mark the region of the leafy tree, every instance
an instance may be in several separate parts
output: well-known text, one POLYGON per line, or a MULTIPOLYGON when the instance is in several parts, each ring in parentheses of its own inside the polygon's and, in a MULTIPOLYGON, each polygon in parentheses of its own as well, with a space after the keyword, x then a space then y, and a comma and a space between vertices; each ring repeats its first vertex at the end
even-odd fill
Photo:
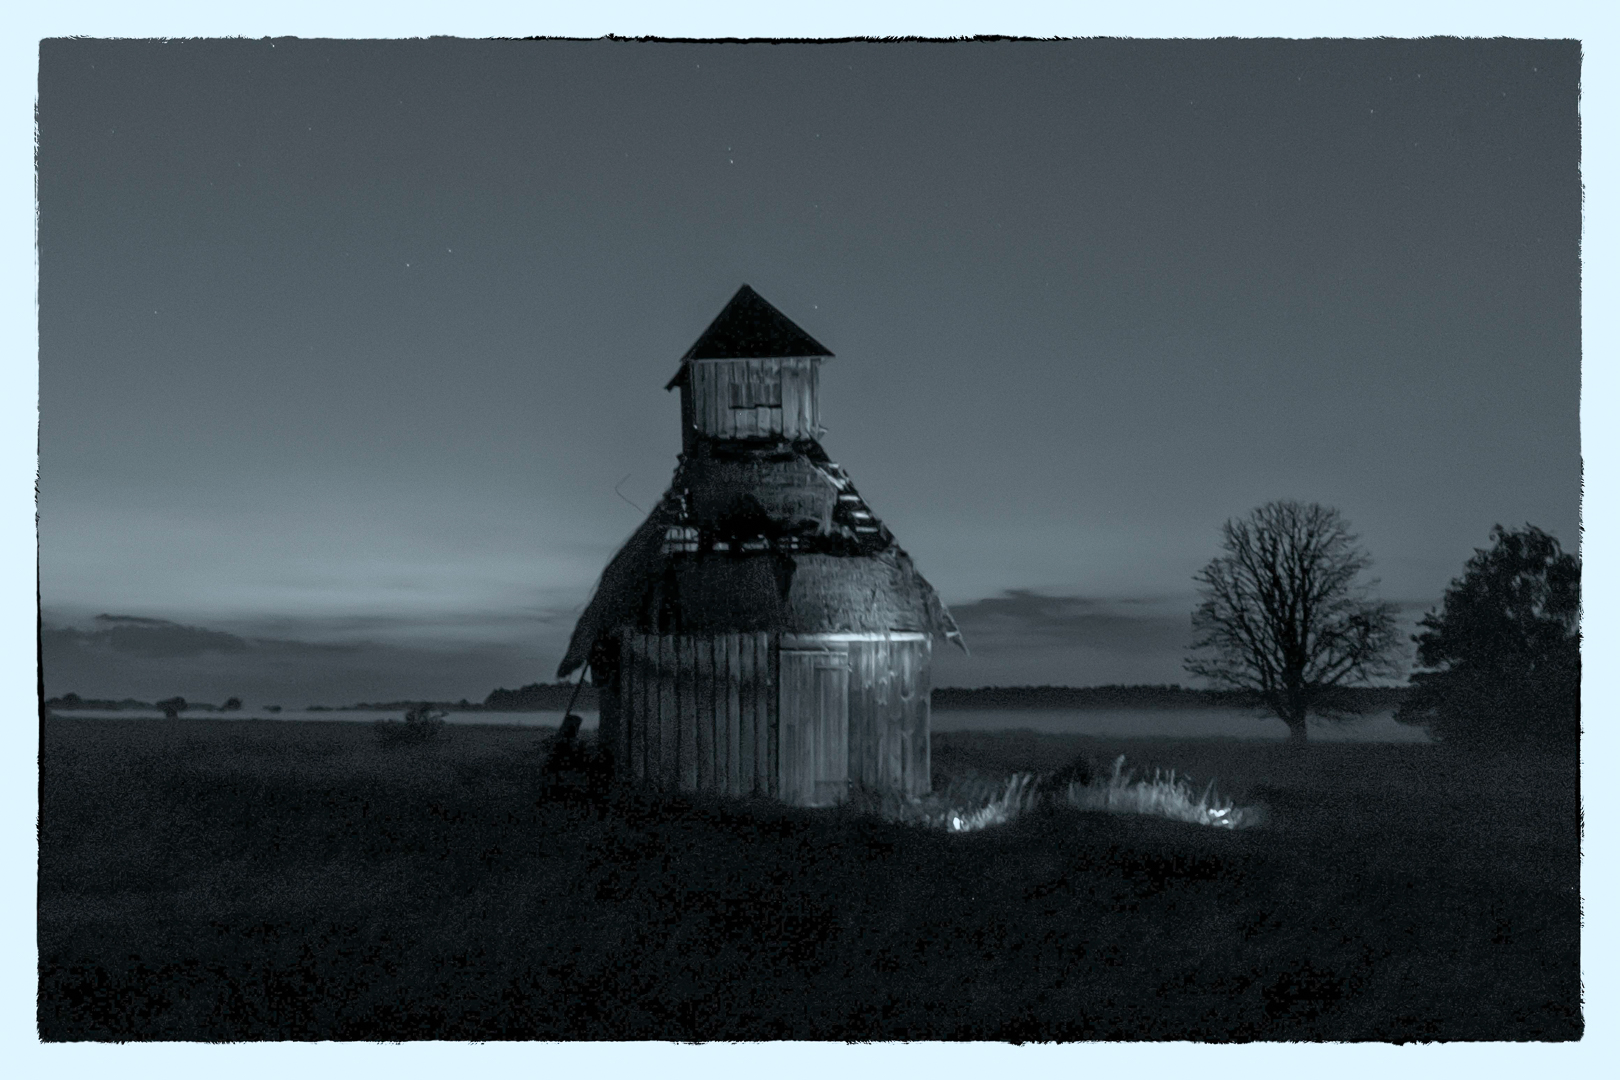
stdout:
POLYGON ((179 696, 156 702, 155 708, 162 710, 166 719, 177 719, 181 711, 189 707, 185 699, 179 696))
POLYGON ((1184 668, 1218 687, 1251 693, 1287 725, 1292 740, 1301 744, 1307 739, 1307 715, 1338 719, 1347 714, 1342 688, 1395 672, 1397 641, 1394 606, 1371 596, 1373 583, 1357 583, 1372 561, 1337 510, 1318 505, 1276 500, 1224 525, 1221 553, 1196 575, 1202 601, 1191 617, 1197 638, 1184 668))
POLYGON ((1414 638, 1420 670, 1412 675, 1409 695, 1396 716, 1401 722, 1423 726, 1439 741, 1500 749, 1527 742, 1569 745, 1579 740, 1581 660, 1579 646, 1580 566, 1576 557, 1563 551, 1557 539, 1528 523, 1523 529, 1492 528, 1490 548, 1477 550, 1445 592, 1442 607, 1419 620, 1423 631, 1414 638))
POLYGON ((221 707, 221 711, 235 711, 240 710, 243 706, 242 700, 238 697, 233 696, 227 699, 221 707))

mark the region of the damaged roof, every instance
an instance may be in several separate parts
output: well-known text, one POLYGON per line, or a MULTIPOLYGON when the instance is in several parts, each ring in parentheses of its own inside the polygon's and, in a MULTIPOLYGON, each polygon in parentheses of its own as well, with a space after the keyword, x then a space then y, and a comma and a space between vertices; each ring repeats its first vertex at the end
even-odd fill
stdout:
POLYGON ((855 489, 846 471, 831 461, 813 439, 771 449, 704 444, 680 463, 673 483, 647 519, 610 562, 575 629, 557 677, 563 678, 586 662, 597 641, 623 626, 653 633, 699 633, 766 631, 810 634, 844 632, 925 632, 963 645, 959 629, 942 601, 855 489))

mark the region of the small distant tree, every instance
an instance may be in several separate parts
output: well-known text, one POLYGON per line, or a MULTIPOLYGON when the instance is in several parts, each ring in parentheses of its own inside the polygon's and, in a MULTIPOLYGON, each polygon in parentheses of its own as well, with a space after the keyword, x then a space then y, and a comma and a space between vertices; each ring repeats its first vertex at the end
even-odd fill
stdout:
POLYGON ((437 737, 444 730, 446 713, 428 703, 421 703, 407 711, 403 722, 380 718, 374 725, 378 740, 385 745, 419 745, 437 737))
POLYGON ((154 703, 154 707, 162 711, 166 719, 177 719, 182 711, 188 708, 188 702, 182 697, 177 696, 154 703))
POLYGON ((221 707, 221 711, 235 711, 240 710, 243 706, 242 700, 238 697, 233 696, 227 699, 221 707))
POLYGON ((1580 687, 1580 564, 1555 538, 1533 526, 1509 530, 1497 524, 1490 533, 1491 547, 1477 550, 1445 593, 1441 608, 1420 619, 1421 633, 1414 637, 1420 670, 1411 676, 1411 689, 1396 717, 1400 722, 1422 726, 1439 742, 1503 749, 1528 742, 1569 746, 1579 741, 1580 687))
POLYGON ((1337 510, 1319 505, 1277 500, 1258 508, 1242 520, 1230 520, 1222 527, 1222 552, 1196 575, 1202 601, 1191 617, 1197 635, 1184 669, 1218 687, 1251 693, 1287 725, 1292 741, 1306 741, 1308 714, 1334 719, 1345 717, 1342 688, 1394 673, 1398 639, 1394 606, 1371 595, 1376 582, 1357 581, 1372 561, 1337 510))

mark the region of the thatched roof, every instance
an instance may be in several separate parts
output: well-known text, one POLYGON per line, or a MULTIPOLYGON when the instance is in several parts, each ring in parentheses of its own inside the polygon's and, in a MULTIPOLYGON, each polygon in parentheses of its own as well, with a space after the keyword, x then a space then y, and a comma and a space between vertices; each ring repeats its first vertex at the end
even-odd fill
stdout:
POLYGON ((704 440, 683 458, 670 488, 653 511, 610 562, 575 630, 557 676, 563 679, 587 661, 596 642, 620 626, 661 633, 772 631, 807 634, 841 632, 926 632, 961 643, 960 631, 936 593, 857 493, 847 474, 812 440, 766 447, 704 440))

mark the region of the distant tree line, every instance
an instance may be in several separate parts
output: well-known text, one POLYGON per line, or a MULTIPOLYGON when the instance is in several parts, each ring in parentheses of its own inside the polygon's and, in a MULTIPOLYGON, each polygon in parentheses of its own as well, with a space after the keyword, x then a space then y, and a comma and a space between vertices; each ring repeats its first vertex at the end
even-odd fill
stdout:
POLYGON ((185 698, 177 696, 154 702, 146 702, 131 698, 115 699, 83 698, 72 692, 60 696, 46 699, 44 703, 47 709, 112 711, 131 710, 159 710, 170 716, 176 716, 185 711, 229 712, 243 709, 243 701, 237 697, 232 697, 219 705, 203 702, 188 702, 185 698))
MULTIPOLYGON (((530 711, 561 711, 567 708, 576 688, 574 684, 565 681, 552 683, 532 683, 515 690, 498 688, 490 693, 483 702, 483 708, 491 710, 530 711)), ((587 685, 579 688, 575 707, 590 710, 598 708, 597 688, 587 685)))
MULTIPOLYGON (((931 701, 933 709, 956 710, 1003 709, 1194 708, 1252 708, 1264 705, 1259 695, 1247 690, 1194 688, 1173 684, 1163 685, 1145 684, 1080 687, 1054 685, 968 688, 942 687, 932 690, 931 701)), ((1407 692, 1403 686, 1345 687, 1336 701, 1342 710, 1356 714, 1397 708, 1407 692)))

